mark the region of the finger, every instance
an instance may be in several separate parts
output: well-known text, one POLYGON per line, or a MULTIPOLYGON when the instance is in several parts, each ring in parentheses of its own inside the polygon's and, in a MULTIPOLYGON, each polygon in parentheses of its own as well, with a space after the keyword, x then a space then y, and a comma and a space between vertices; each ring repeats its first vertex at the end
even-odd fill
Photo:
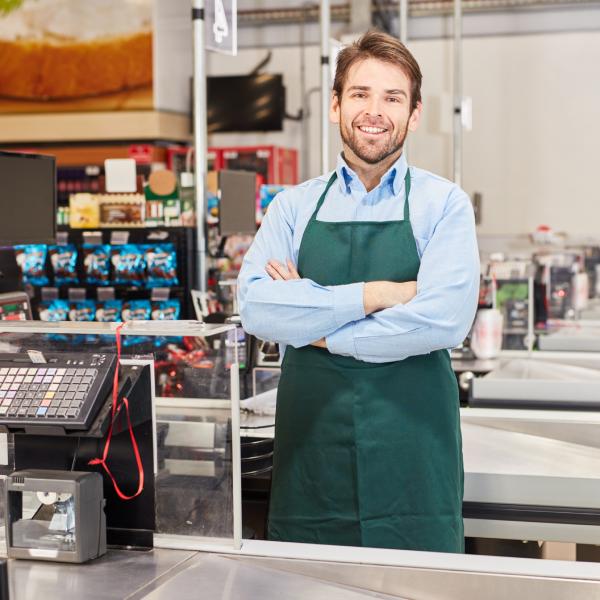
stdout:
POLYGON ((289 259, 287 259, 287 267, 292 279, 300 279, 299 273, 298 272, 293 262, 289 259))
POLYGON ((271 260, 270 262, 269 260, 269 265, 279 274, 281 278, 285 280, 290 279, 290 278, 289 274, 287 270, 282 264, 277 261, 273 260, 271 260))
POLYGON ((269 276, 274 280, 279 280, 283 279, 279 273, 269 264, 267 264, 265 268, 266 271, 269 276))

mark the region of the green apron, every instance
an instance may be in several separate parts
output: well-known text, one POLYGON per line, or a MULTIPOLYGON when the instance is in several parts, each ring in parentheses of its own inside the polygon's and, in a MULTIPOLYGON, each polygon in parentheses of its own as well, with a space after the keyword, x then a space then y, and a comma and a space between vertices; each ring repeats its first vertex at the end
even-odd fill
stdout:
MULTIPOLYGON (((389 363, 367 363, 311 346, 286 349, 278 391, 275 432, 275 448, 268 532, 269 540, 435 551, 462 552, 464 548, 462 513, 463 483, 462 443, 460 429, 458 391, 448 351, 442 350, 389 363)), ((404 219, 400 221, 374 222, 319 222, 316 217, 337 174, 331 176, 302 237, 298 260, 298 274, 325 286, 382 280, 400 282, 416 280, 420 262, 409 218, 410 175, 408 171, 405 180, 404 219)))

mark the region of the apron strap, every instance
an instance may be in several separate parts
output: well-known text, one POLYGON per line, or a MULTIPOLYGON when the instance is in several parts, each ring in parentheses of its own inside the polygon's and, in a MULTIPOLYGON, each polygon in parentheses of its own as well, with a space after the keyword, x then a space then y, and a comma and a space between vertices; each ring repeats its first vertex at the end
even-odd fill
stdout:
POLYGON ((311 217, 310 221, 316 221, 317 214, 323 203, 328 192, 328 191, 333 184, 337 178, 337 173, 338 172, 334 171, 331 176, 327 184, 325 189, 320 197, 318 201, 315 209, 311 217))
POLYGON ((411 181, 410 170, 407 166, 407 171, 405 177, 405 190, 404 213, 404 221, 410 221, 409 214, 409 197, 411 186, 411 181))

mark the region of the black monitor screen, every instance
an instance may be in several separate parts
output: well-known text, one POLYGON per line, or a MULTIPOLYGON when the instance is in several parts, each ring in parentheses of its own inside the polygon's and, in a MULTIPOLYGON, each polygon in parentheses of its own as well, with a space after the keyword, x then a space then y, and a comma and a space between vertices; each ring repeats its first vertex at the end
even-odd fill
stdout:
POLYGON ((54 157, 31 154, 0 152, 0 247, 32 243, 54 243, 56 236, 56 170, 54 157))
POLYGON ((283 121, 285 110, 285 89, 283 85, 282 75, 265 74, 242 76, 207 77, 208 133, 240 131, 281 131, 283 127, 283 121))

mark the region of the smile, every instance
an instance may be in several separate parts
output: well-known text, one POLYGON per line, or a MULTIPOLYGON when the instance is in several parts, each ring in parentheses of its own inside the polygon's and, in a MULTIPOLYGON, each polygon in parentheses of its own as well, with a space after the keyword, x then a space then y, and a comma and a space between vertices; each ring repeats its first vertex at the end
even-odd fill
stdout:
POLYGON ((359 130, 365 133, 372 134, 379 134, 383 133, 387 131, 387 129, 383 128, 368 126, 358 126, 359 130))

